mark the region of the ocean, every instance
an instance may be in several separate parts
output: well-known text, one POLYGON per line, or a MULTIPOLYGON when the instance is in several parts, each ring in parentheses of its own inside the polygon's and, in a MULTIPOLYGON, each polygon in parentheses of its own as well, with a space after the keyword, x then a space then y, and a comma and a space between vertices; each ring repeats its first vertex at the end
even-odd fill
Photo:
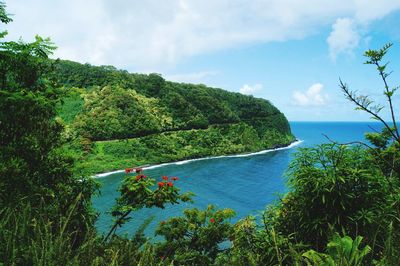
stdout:
MULTIPOLYGON (((232 221, 233 222, 248 215, 259 216, 266 207, 274 202, 288 190, 285 184, 286 177, 285 173, 291 160, 299 148, 312 146, 333 141, 344 143, 364 140, 364 133, 383 128, 379 123, 371 122, 291 122, 292 132, 299 141, 290 148, 244 156, 233 156, 219 157, 200 160, 191 160, 152 167, 143 171, 148 176, 160 179, 163 175, 180 177, 175 186, 180 188, 182 192, 188 191, 195 192, 194 203, 183 203, 176 205, 170 205, 164 209, 153 208, 149 209, 143 209, 133 213, 131 221, 118 230, 118 233, 132 235, 148 216, 154 216, 154 219, 144 233, 150 237, 154 236, 154 230, 158 223, 171 217, 182 215, 182 211, 187 208, 204 208, 211 203, 219 208, 233 208, 237 215, 232 221)), ((101 194, 93 198, 93 205, 100 215, 96 223, 99 232, 107 232, 112 224, 112 217, 109 212, 118 196, 117 189, 125 173, 118 172, 110 175, 101 175, 96 179, 102 184, 101 194)))

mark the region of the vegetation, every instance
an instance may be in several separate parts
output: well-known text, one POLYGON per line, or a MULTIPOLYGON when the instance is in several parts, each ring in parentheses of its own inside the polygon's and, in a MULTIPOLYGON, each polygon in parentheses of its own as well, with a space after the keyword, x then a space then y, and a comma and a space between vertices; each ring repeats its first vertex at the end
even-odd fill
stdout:
POLYGON ((158 74, 132 74, 107 66, 98 67, 87 64, 83 65, 69 61, 58 61, 56 65, 56 77, 64 92, 63 103, 57 106, 58 114, 67 129, 67 135, 69 142, 74 144, 67 147, 71 153, 81 164, 76 165, 78 170, 86 169, 90 174, 118 169, 130 164, 139 165, 173 161, 207 156, 251 152, 290 144, 294 139, 285 116, 269 102, 265 100, 199 85, 175 83, 166 81, 158 74))
MULTIPOLYGON (((180 201, 186 202, 191 200, 192 193, 179 194, 179 190, 174 183, 179 179, 176 177, 172 177, 170 182, 168 176, 163 176, 161 181, 157 183, 157 187, 154 188, 156 179, 146 177, 142 172, 142 168, 136 168, 135 171, 138 175, 134 176, 129 176, 125 179, 120 188, 121 197, 117 199, 117 205, 112 209, 112 214, 116 219, 114 224, 105 238, 105 241, 116 232, 116 229, 125 223, 130 220, 129 214, 133 211, 135 211, 144 207, 149 208, 153 207, 164 208, 165 204, 169 203, 172 204, 176 204, 180 201)), ((126 173, 128 174, 135 169, 126 169, 126 173)))
POLYGON ((100 172, 104 172, 110 169, 122 169, 127 165, 138 165, 153 164, 201 157, 250 152, 256 150, 261 150, 272 144, 272 147, 278 147, 285 143, 289 143, 293 140, 291 136, 284 136, 273 130, 268 130, 270 139, 257 140, 258 136, 255 130, 250 126, 244 123, 239 123, 230 125, 212 126, 206 129, 202 130, 197 129, 168 132, 136 138, 122 140, 102 141, 98 141, 90 144, 90 153, 85 156, 85 161, 78 162, 78 168, 84 169, 90 173, 100 172))
MULTIPOLYGON (((119 190, 120 194, 112 211, 115 221, 107 235, 99 235, 94 227, 95 215, 91 208, 91 197, 96 190, 96 183, 72 170, 75 157, 104 156, 113 152, 122 156, 115 166, 120 167, 138 149, 143 157, 143 162, 172 159, 166 153, 173 154, 173 158, 219 154, 257 149, 271 144, 271 136, 281 136, 283 140, 291 141, 286 120, 272 106, 261 100, 232 94, 198 85, 176 84, 166 82, 157 75, 134 75, 108 67, 94 67, 66 61, 63 74, 53 72, 60 65, 46 57, 55 49, 50 40, 37 37, 34 43, 0 42, 0 187, 2 192, 0 196, 0 265, 400 265, 400 192, 399 137, 392 101, 395 90, 388 86, 387 64, 381 62, 391 45, 378 50, 367 51, 368 64, 376 65, 383 84, 392 123, 387 123, 380 114, 383 106, 375 105, 368 97, 355 94, 341 81, 341 88, 349 100, 384 124, 384 131, 366 134, 367 143, 332 143, 299 150, 287 173, 290 191, 276 203, 263 212, 261 222, 250 216, 231 224, 234 210, 214 208, 184 210, 183 217, 173 217, 160 223, 155 233, 163 239, 150 242, 143 234, 150 217, 131 238, 115 235, 117 228, 132 219, 136 210, 151 207, 162 208, 166 205, 191 200, 191 194, 181 194, 176 186, 179 177, 162 177, 160 181, 145 176, 140 168, 129 168, 119 190), (186 114, 166 103, 169 96, 190 102, 199 114, 188 109, 186 114), (124 108, 148 122, 144 127, 137 123, 136 132, 127 131, 124 119, 134 123, 133 116, 123 112, 124 108), (90 70, 91 75, 77 75, 76 69, 90 70), (90 115, 101 115, 101 119, 91 124, 90 115), (58 91, 57 80, 62 82, 68 87, 58 91), (110 121, 110 128, 103 128, 102 118, 110 121), (204 146, 194 145, 198 139, 204 139, 204 146), (130 138, 126 140, 112 140, 113 137, 130 138), (215 107, 212 101, 208 97, 219 100, 215 107), (139 109, 137 103, 142 103, 147 108, 139 109), (64 143, 73 140, 72 146, 64 143), (165 88, 173 88, 168 94, 165 88)), ((5 24, 11 22, 4 5, 0 3, 0 21, 5 24)))
MULTIPOLYGON (((25 256, 42 256, 28 252, 37 252, 29 249, 31 241, 30 236, 35 235, 36 224, 43 224, 49 235, 54 232, 58 232, 62 235, 68 233, 69 240, 68 245, 73 246, 81 245, 88 234, 94 230, 93 224, 95 216, 91 208, 91 196, 96 186, 91 179, 74 176, 72 172, 73 159, 64 153, 62 147, 64 141, 62 137, 63 128, 59 122, 54 119, 56 113, 55 106, 59 99, 51 74, 53 70, 53 63, 46 58, 56 48, 49 40, 37 36, 34 42, 29 43, 9 41, 0 43, 0 188, 2 192, 0 196, 0 203, 2 216, 2 245, 0 253, 1 261, 7 264, 12 263, 25 264, 25 256)), ((4 4, 0 4, 0 19, 4 24, 11 21, 4 8, 4 4)), ((4 37, 8 33, 2 32, 0 37, 4 37)), ((51 245, 48 241, 42 245, 51 245)))
POLYGON ((327 254, 323 254, 310 250, 303 254, 303 258, 304 256, 308 265, 352 265, 356 266, 363 265, 363 261, 365 257, 371 250, 369 246, 366 246, 360 250, 359 247, 363 237, 357 236, 354 242, 350 237, 346 236, 342 238, 337 234, 336 234, 331 242, 328 243, 327 248, 327 254))

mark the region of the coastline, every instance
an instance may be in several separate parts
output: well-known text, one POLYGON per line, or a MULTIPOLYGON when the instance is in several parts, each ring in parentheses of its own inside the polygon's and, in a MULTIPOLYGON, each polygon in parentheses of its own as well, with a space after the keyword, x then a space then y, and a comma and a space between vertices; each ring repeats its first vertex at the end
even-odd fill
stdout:
MULTIPOLYGON (((214 156, 198 158, 172 162, 143 166, 137 166, 144 170, 153 169, 166 166, 175 164, 176 165, 181 165, 189 163, 195 161, 208 160, 222 158, 233 158, 248 157, 271 152, 283 150, 290 149, 301 144, 304 141, 296 139, 296 140, 286 146, 269 149, 263 150, 256 152, 240 154, 226 155, 214 156)), ((114 170, 116 171, 112 171, 93 175, 92 177, 95 178, 101 178, 110 175, 124 172, 124 170, 114 170)))

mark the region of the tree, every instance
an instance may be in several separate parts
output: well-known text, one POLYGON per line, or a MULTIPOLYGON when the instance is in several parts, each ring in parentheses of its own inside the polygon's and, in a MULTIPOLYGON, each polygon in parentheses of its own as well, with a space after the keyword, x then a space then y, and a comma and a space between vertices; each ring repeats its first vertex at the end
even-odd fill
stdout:
MULTIPOLYGON (((62 149, 63 139, 61 135, 63 127, 55 118, 56 112, 55 107, 60 98, 52 73, 56 62, 49 59, 56 46, 49 39, 36 36, 34 42, 28 43, 21 41, 0 41, 0 190, 5 193, 0 194, 0 206, 20 206, 22 202, 27 202, 34 210, 39 211, 39 206, 49 219, 67 214, 72 202, 79 198, 76 209, 72 217, 71 230, 79 230, 83 232, 88 220, 95 218, 90 214, 90 197, 95 187, 93 182, 83 177, 74 177, 71 170, 73 162, 71 158, 65 155, 62 149)), ((5 11, 5 6, 2 2, 0 6, 0 18, 3 23, 11 22, 5 11)))
POLYGON ((156 249, 158 257, 167 262, 172 261, 180 265, 214 265, 216 259, 219 254, 223 253, 223 242, 229 241, 229 238, 233 232, 233 226, 228 220, 236 215, 232 209, 217 209, 212 205, 210 205, 203 211, 196 208, 192 209, 186 209, 184 212, 184 217, 174 217, 160 223, 156 231, 157 235, 164 236, 165 241, 157 244, 156 249))
POLYGON ((186 202, 191 200, 193 194, 189 192, 182 194, 179 193, 179 189, 175 186, 175 182, 179 179, 176 177, 167 178, 167 176, 163 176, 161 181, 155 187, 156 180, 153 178, 149 178, 145 175, 143 173, 141 168, 128 168, 125 170, 126 175, 120 189, 121 196, 117 199, 116 204, 113 208, 112 214, 115 218, 115 222, 106 236, 104 240, 107 241, 110 237, 114 235, 118 227, 120 227, 131 219, 130 214, 135 211, 145 207, 149 208, 153 207, 164 208, 166 204, 176 204, 180 201, 186 202), (132 175, 131 173, 136 173, 136 175, 132 175))
POLYGON ((1 22, 6 24, 12 21, 12 19, 11 19, 9 14, 6 12, 5 7, 6 7, 5 3, 1 2, 0 3, 0 20, 1 22))
POLYGON ((394 140, 400 143, 400 137, 395 116, 395 111, 393 105, 392 99, 394 94, 399 87, 391 88, 388 84, 387 78, 391 74, 385 70, 389 63, 383 63, 381 62, 383 58, 386 54, 390 47, 393 45, 389 43, 382 48, 378 50, 369 50, 365 52, 364 57, 365 55, 368 59, 365 64, 375 65, 380 76, 384 84, 384 90, 383 94, 386 96, 391 118, 392 126, 389 125, 380 114, 380 111, 385 107, 376 103, 367 96, 363 95, 358 95, 353 91, 349 90, 348 86, 340 80, 340 87, 344 93, 347 99, 354 103, 357 107, 355 109, 364 111, 371 115, 373 119, 380 121, 390 133, 394 140))

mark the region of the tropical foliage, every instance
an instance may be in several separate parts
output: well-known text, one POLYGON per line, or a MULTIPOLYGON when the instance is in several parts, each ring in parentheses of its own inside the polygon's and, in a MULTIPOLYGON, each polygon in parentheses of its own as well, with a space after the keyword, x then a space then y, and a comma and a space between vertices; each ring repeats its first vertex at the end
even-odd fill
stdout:
MULTIPOLYGON (((91 196, 96 186, 91 179, 74 176, 72 172, 73 161, 71 157, 64 153, 62 148, 64 141, 62 137, 63 127, 55 118, 56 112, 55 106, 59 99, 59 94, 52 79, 53 63, 47 58, 56 47, 49 40, 36 36, 35 41, 31 43, 8 41, 0 42, 0 197, 2 228, 1 238, 3 242, 0 251, 1 261, 8 263, 26 264, 31 258, 26 256, 41 256, 37 254, 31 254, 29 237, 35 234, 36 225, 40 224, 44 226, 49 233, 57 231, 61 234, 68 233, 71 246, 80 245, 84 240, 86 235, 93 230, 94 214, 91 208, 91 196)), ((3 23, 7 23, 11 21, 4 8, 4 4, 0 4, 0 18, 3 23)), ((2 32, 1 37, 5 36, 7 32, 2 32)), ((42 245, 50 245, 47 241, 42 245)))
MULTIPOLYGON (((149 177, 138 167, 126 169, 126 175, 119 189, 120 195, 111 211, 115 221, 108 234, 100 235, 94 226, 95 215, 91 207, 91 197, 97 189, 94 181, 73 171, 74 158, 89 158, 88 166, 81 162, 81 167, 92 167, 95 160, 111 163, 113 158, 118 162, 111 167, 163 161, 217 154, 244 152, 288 143, 293 140, 287 122, 283 115, 266 101, 197 85, 169 83, 156 74, 144 75, 133 74, 110 67, 96 67, 65 61, 59 63, 47 58, 55 48, 49 39, 37 37, 33 43, 0 41, 0 205, 0 265, 355 265, 400 265, 400 193, 399 136, 393 101, 396 89, 388 85, 387 64, 381 62, 391 45, 366 52, 367 64, 375 65, 384 84, 384 93, 391 122, 387 122, 381 117, 382 106, 374 104, 370 98, 352 92, 345 83, 339 82, 343 92, 357 107, 383 123, 384 131, 366 134, 367 143, 332 143, 299 150, 287 172, 289 192, 257 217, 250 216, 233 223, 234 211, 210 206, 203 210, 195 209, 185 210, 182 217, 173 217, 160 223, 155 232, 160 239, 150 239, 143 234, 150 221, 150 216, 132 237, 119 236, 117 229, 135 217, 135 210, 163 206, 191 200, 191 194, 181 194, 177 186, 180 177, 163 177, 159 180, 149 177), (128 159, 132 154, 143 158, 128 159), (58 89, 57 81, 66 87, 58 89), (113 140, 113 138, 130 138, 126 140, 113 140), (94 121, 93 116, 102 118, 94 121)), ((11 23, 4 4, 0 4, 0 22, 11 23)))

